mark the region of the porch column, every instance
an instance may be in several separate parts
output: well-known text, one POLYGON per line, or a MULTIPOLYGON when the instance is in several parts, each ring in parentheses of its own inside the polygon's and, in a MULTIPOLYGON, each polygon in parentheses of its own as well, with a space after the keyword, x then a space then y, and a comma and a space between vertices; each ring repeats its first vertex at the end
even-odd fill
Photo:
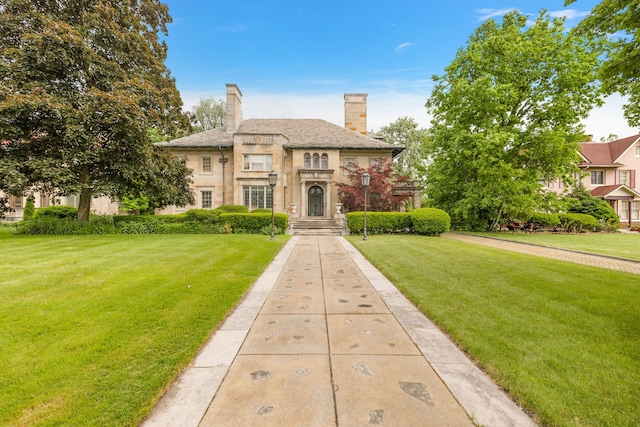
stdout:
POLYGON ((325 217, 331 217, 331 182, 327 181, 326 185, 325 212, 325 217))
POLYGON ((300 218, 303 218, 307 216, 307 195, 305 191, 306 181, 307 180, 301 180, 300 197, 300 205, 299 209, 300 213, 300 218))

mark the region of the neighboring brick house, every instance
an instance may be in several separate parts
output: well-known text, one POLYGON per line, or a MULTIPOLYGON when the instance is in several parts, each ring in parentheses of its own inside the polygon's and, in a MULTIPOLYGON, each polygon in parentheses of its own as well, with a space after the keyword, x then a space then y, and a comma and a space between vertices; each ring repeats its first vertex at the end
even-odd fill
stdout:
POLYGON ((268 175, 274 171, 277 175, 274 197, 274 210, 301 218, 333 218, 340 210, 337 182, 347 182, 346 174, 341 167, 356 163, 363 167, 368 167, 381 158, 389 160, 400 154, 404 148, 384 142, 367 134, 366 125, 366 94, 345 94, 345 128, 319 119, 242 119, 241 103, 242 95, 237 85, 227 84, 227 111, 226 126, 158 144, 170 150, 175 155, 185 159, 192 173, 196 205, 182 208, 170 206, 159 213, 178 213, 193 208, 215 208, 224 204, 246 205, 250 210, 261 208, 271 208, 272 204, 268 175))
MULTIPOLYGON (((584 173, 579 178, 583 185, 593 196, 604 199, 611 205, 618 215, 622 224, 640 223, 640 182, 638 182, 640 167, 640 134, 609 142, 586 142, 580 144, 582 161, 579 166, 584 173)), ((559 192, 563 190, 559 182, 548 183, 548 188, 553 191, 559 192)))

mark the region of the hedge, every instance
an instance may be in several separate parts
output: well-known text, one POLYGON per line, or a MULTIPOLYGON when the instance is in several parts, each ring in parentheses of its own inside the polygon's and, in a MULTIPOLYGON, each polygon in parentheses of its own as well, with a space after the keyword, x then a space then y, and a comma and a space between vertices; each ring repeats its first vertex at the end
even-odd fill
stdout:
POLYGON ((410 212, 411 219, 413 224, 414 230, 416 234, 437 236, 450 230, 451 219, 448 213, 440 209, 434 208, 420 208, 410 212))
POLYGON ((78 209, 72 206, 68 206, 54 205, 55 206, 44 207, 36 210, 36 217, 42 217, 65 218, 77 218, 78 209))
MULTIPOLYGON (((229 227, 233 233, 261 233, 265 227, 271 227, 271 213, 267 214, 268 213, 222 213, 219 222, 222 227, 229 227)), ((277 213, 274 216, 274 225, 278 230, 278 234, 282 233, 287 229, 288 223, 288 218, 287 214, 277 213)))
MULTIPOLYGON (((419 208, 408 213, 402 212, 375 212, 367 213, 367 234, 403 233, 414 233, 426 235, 439 235, 449 230, 450 226, 450 217, 446 212, 435 208, 419 208)), ((346 214, 347 223, 350 233, 355 234, 362 234, 364 227, 364 212, 350 212, 346 214)))
POLYGON ((557 214, 549 213, 533 213, 527 222, 534 224, 534 229, 545 228, 552 228, 554 229, 560 225, 560 220, 557 214))
POLYGON ((598 222, 594 216, 588 214, 572 213, 567 213, 565 214, 560 214, 558 215, 563 231, 568 232, 573 232, 577 233, 589 231, 595 231, 598 226, 598 222))

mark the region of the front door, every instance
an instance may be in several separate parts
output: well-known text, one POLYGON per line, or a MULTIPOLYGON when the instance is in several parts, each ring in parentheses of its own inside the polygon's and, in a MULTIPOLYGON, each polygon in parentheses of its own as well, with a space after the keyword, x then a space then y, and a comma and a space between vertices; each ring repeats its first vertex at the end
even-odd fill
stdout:
POLYGON ((324 216, 324 193, 322 188, 318 186, 314 186, 309 189, 308 194, 308 216, 324 216))

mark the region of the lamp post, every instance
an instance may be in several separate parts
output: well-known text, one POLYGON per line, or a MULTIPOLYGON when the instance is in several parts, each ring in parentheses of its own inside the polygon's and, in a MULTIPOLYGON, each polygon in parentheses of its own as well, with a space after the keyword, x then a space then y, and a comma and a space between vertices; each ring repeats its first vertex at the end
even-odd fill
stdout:
POLYGON ((270 240, 274 240, 274 233, 275 229, 274 224, 274 189, 276 185, 277 181, 277 174, 274 172, 272 172, 268 174, 269 185, 271 186, 271 202, 272 206, 271 213, 271 235, 270 240))
POLYGON ((364 172, 361 176, 361 182, 364 189, 364 221, 363 236, 363 240, 367 241, 367 224, 366 220, 367 206, 367 189, 370 183, 370 174, 366 172, 364 172))

